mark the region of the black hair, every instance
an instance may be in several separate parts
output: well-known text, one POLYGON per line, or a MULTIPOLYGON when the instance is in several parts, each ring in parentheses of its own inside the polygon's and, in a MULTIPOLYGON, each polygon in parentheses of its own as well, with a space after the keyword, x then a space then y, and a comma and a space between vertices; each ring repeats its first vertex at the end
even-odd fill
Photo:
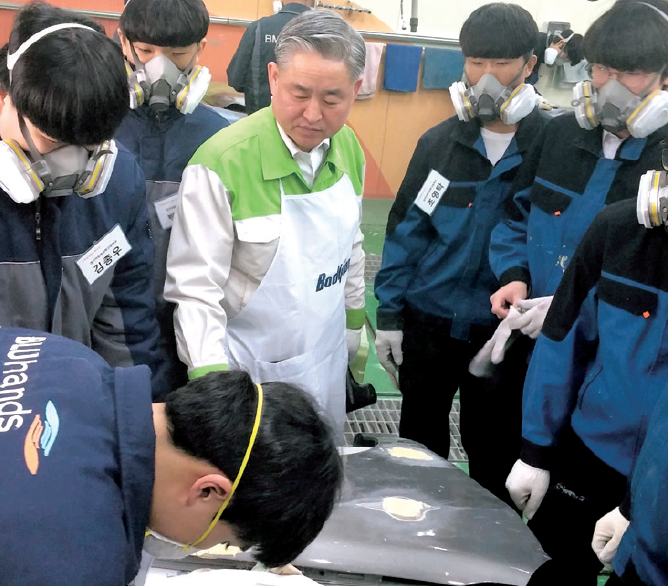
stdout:
MULTIPOLYGON (((275 382, 263 384, 264 398, 260 428, 246 468, 236 491, 221 518, 232 526, 243 544, 256 547, 255 557, 267 566, 279 566, 293 561, 319 533, 330 514, 338 496, 342 479, 342 466, 330 428, 318 414, 315 402, 305 392, 290 384, 275 382)), ((165 409, 172 442, 179 449, 218 468, 232 481, 236 478, 248 445, 256 414, 258 390, 248 374, 240 371, 210 373, 167 395, 165 409)))
POLYGON ((594 22, 587 31, 584 37, 584 55, 589 63, 597 63, 623 71, 660 72, 668 67, 668 22, 652 6, 668 15, 668 3, 664 0, 648 0, 644 2, 621 0, 594 22))
POLYGON ((513 59, 523 57, 528 60, 533 52, 538 34, 538 28, 531 14, 523 8, 515 4, 496 2, 484 5, 472 12, 461 28, 459 39, 462 52, 465 57, 513 59))
POLYGON ((74 12, 54 7, 42 2, 34 2, 27 5, 17 13, 9 42, 9 53, 13 53, 34 34, 52 25, 63 23, 79 23, 94 29, 70 28, 50 33, 28 48, 16 63, 12 71, 9 92, 11 99, 19 114, 29 119, 36 127, 47 135, 62 142, 81 146, 98 144, 113 137, 129 108, 129 95, 125 67, 120 47, 107 37, 102 27, 93 21, 74 12))
POLYGON ((203 0, 133 0, 127 3, 120 18, 119 27, 129 42, 142 42, 163 47, 185 47, 202 41, 208 32, 209 22, 209 14, 203 0))
POLYGON ((0 48, 0 91, 7 93, 9 92, 10 79, 9 72, 7 65, 8 43, 7 43, 0 48))
POLYGON ((572 65, 576 65, 584 59, 584 52, 583 47, 584 39, 583 35, 575 33, 565 45, 563 49, 567 55, 569 61, 572 65))

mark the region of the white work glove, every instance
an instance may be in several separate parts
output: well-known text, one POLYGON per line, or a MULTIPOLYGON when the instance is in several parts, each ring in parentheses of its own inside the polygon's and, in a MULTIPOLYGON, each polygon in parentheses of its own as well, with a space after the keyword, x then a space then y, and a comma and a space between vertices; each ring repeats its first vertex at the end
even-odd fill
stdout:
POLYGON ((481 349, 471 361, 469 367, 469 372, 476 377, 488 377, 492 375, 495 366, 504 360, 505 353, 512 343, 516 336, 511 336, 513 331, 519 329, 524 322, 524 315, 519 312, 515 307, 511 306, 507 317, 502 320, 493 335, 491 339, 487 341, 481 349))
POLYGON ((346 329, 346 345, 348 353, 348 363, 352 362, 355 358, 359 350, 361 342, 363 327, 358 329, 346 329))
POLYGON ((375 344, 378 357, 380 364, 391 374, 397 373, 397 367, 401 365, 403 361, 402 347, 403 333, 401 330, 377 330, 375 344))
POLYGON ((536 298, 520 300, 517 303, 518 309, 523 311, 523 316, 527 322, 524 326, 520 328, 521 332, 535 340, 541 332, 545 318, 552 302, 553 296, 547 296, 536 298))
POLYGON ((550 479, 550 475, 549 471, 533 467, 518 459, 515 463, 506 481, 505 486, 518 509, 524 512, 525 517, 530 521, 538 509, 547 491, 550 479))
POLYGON ((623 516, 618 506, 596 522, 592 544, 592 548, 601 562, 606 568, 610 569, 612 561, 620 544, 622 538, 629 525, 630 521, 623 516))
POLYGON ((297 568, 291 564, 287 564, 282 566, 274 567, 269 567, 259 562, 252 568, 252 571, 263 571, 268 572, 279 575, 302 575, 303 573, 297 568))

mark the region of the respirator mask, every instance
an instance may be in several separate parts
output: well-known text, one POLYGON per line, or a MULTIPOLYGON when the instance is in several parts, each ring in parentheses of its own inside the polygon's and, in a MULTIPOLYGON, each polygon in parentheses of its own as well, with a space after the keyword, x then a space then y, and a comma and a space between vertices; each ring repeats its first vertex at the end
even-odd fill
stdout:
POLYGON ((637 201, 637 218, 639 223, 647 228, 652 228, 660 226, 664 226, 668 231, 668 174, 665 169, 668 169, 668 143, 665 139, 660 143, 664 147, 662 153, 662 164, 665 170, 659 171, 653 170, 645 173, 641 178, 639 185, 637 201))
POLYGON ((465 122, 478 117, 483 124, 490 123, 498 119, 508 125, 517 123, 531 113, 540 100, 530 84, 523 83, 515 88, 511 87, 524 72, 524 66, 521 71, 509 86, 502 85, 495 76, 490 73, 484 74, 475 86, 470 86, 467 81, 455 82, 449 89, 450 95, 458 117, 461 121, 465 122))
POLYGON ((195 65, 197 57, 197 52, 183 71, 164 55, 157 55, 144 64, 140 62, 133 47, 130 42, 134 63, 134 69, 126 62, 130 95, 130 106, 133 110, 146 103, 157 112, 164 111, 171 105, 184 114, 191 114, 203 98, 208 88, 211 78, 209 71, 206 67, 195 65))
MULTIPOLYGON (((589 130, 601 125, 604 129, 615 134, 627 129, 634 138, 644 138, 668 123, 668 92, 658 89, 648 94, 644 90, 639 96, 633 93, 616 79, 610 79, 597 91, 590 80, 579 82, 573 89, 573 104, 577 121, 582 128, 589 130)), ((657 79, 663 74, 657 73, 657 79)), ((654 84, 654 79, 649 86, 654 84)))
MULTIPOLYGON (((66 196, 74 192, 83 198, 89 198, 104 192, 112 173, 117 153, 117 148, 113 140, 107 140, 90 151, 82 146, 66 145, 58 148, 46 154, 41 154, 36 147, 23 118, 19 112, 18 119, 21 132, 29 148, 29 155, 14 140, 7 140, 0 142, 0 186, 16 203, 29 203, 37 200, 41 194, 50 197, 66 196)), ((48 34, 67 28, 83 28, 94 30, 86 26, 74 23, 63 23, 43 29, 24 42, 15 53, 8 55, 7 64, 10 74, 21 55, 33 44, 48 34)))

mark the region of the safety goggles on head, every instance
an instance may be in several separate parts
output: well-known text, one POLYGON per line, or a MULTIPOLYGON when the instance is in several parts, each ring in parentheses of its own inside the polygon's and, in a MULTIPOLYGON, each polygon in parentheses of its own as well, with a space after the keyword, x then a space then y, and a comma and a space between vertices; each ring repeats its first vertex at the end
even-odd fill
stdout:
POLYGON ((449 91, 456 112, 459 119, 465 122, 478 117, 483 124, 499 119, 506 124, 515 124, 530 114, 538 103, 539 99, 534 89, 530 84, 522 83, 513 89, 512 85, 524 74, 524 65, 509 87, 502 85, 495 76, 490 73, 484 74, 475 86, 470 86, 467 81, 456 82, 450 86, 449 91))
MULTIPOLYGON (((41 193, 48 197, 64 196, 75 192, 83 198, 89 198, 102 193, 106 188, 113 169, 117 153, 117 149, 113 140, 106 141, 94 148, 92 152, 81 146, 65 145, 46 154, 41 154, 36 147, 22 116, 19 114, 18 121, 21 132, 29 148, 30 154, 26 153, 14 140, 0 141, 0 167, 2 171, 0 178, 0 186, 16 203, 29 203, 38 199, 41 193)), ((86 26, 75 23, 63 23, 43 29, 24 42, 15 53, 8 55, 7 64, 11 74, 19 58, 35 43, 45 36, 56 31, 69 28, 82 28, 93 30, 86 26)))
POLYGON ((638 96, 614 78, 610 78, 598 91, 590 80, 580 82, 574 86, 572 103, 578 123, 583 128, 589 130, 601 125, 604 129, 615 134, 627 129, 634 138, 644 138, 668 123, 668 92, 658 89, 648 93, 647 91, 663 73, 663 70, 652 77, 643 91, 638 96))
POLYGON ((248 462, 260 427, 263 403, 263 389, 261 384, 256 383, 258 394, 256 414, 248 445, 237 475, 227 496, 205 532, 191 544, 184 544, 170 539, 149 528, 145 534, 143 550, 157 558, 168 559, 176 559, 184 557, 200 548, 195 547, 206 539, 218 522, 221 516, 229 504, 239 484, 248 462))
POLYGON ((639 185, 637 201, 637 218, 639 223, 647 228, 664 226, 668 231, 668 141, 664 138, 661 142, 662 149, 661 156, 663 171, 654 170, 646 172, 641 178, 639 185))
POLYGON ((190 114, 202 100, 208 88, 211 78, 209 71, 206 67, 195 65, 197 57, 197 51, 183 71, 176 66, 166 55, 157 55, 143 65, 136 55, 134 47, 130 43, 134 64, 134 69, 126 62, 130 95, 130 105, 133 110, 146 103, 156 111, 163 111, 172 105, 183 114, 190 114))

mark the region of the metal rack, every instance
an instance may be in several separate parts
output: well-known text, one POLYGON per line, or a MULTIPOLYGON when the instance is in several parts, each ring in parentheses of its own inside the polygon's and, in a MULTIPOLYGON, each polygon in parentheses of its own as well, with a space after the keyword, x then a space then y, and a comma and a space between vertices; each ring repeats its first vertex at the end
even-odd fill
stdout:
POLYGON ((371 10, 367 8, 363 8, 357 7, 350 5, 347 6, 334 4, 329 3, 320 1, 315 1, 315 8, 324 8, 333 10, 337 10, 351 12, 358 12, 363 13, 372 14, 371 10))

